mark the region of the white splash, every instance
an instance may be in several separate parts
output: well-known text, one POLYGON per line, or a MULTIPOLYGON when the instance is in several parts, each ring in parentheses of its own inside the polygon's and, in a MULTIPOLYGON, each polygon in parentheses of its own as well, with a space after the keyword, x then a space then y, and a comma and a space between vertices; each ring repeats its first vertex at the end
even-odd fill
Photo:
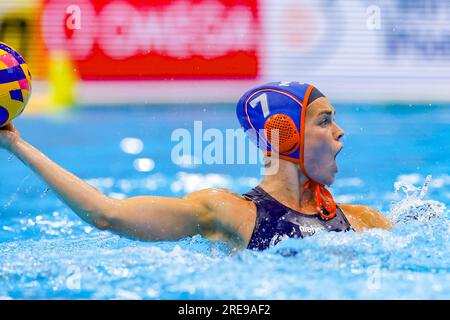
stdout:
POLYGON ((443 216, 446 211, 446 207, 443 203, 433 200, 424 200, 433 176, 429 175, 428 174, 421 188, 414 186, 411 182, 403 180, 397 181, 394 185, 396 195, 401 191, 403 192, 405 196, 397 202, 392 202, 389 218, 396 223, 407 223, 414 220, 421 221, 426 221, 443 216))

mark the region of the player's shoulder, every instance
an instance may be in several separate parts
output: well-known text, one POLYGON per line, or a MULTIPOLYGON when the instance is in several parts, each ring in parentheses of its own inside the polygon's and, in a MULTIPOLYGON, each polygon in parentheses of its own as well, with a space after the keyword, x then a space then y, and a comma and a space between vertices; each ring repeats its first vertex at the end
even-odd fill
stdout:
POLYGON ((229 189, 223 188, 206 188, 190 193, 183 197, 185 198, 192 199, 199 199, 211 197, 217 198, 218 197, 236 198, 240 198, 241 196, 235 192, 229 189))
POLYGON ((250 206, 251 201, 247 201, 243 196, 229 189, 223 188, 207 188, 200 190, 196 191, 184 196, 185 199, 194 200, 198 201, 211 208, 219 206, 231 206, 235 205, 240 206, 250 206))
POLYGON ((361 231, 365 228, 375 228, 388 229, 392 228, 392 223, 382 214, 378 211, 368 206, 363 205, 351 204, 339 204, 339 206, 348 220, 352 226, 356 231, 361 231))
POLYGON ((187 195, 185 198, 193 200, 202 204, 215 222, 216 227, 214 234, 209 237, 212 239, 235 239, 236 243, 245 246, 250 240, 251 235, 253 231, 256 220, 256 205, 251 201, 249 201, 242 196, 228 189, 222 188, 210 188, 197 191, 187 195))

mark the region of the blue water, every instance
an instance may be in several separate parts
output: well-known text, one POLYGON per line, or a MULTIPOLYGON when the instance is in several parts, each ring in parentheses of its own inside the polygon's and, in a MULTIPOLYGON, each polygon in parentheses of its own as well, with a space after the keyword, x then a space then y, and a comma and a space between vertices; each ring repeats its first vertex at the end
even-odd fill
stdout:
MULTIPOLYGON (((338 202, 367 204, 398 221, 392 232, 374 230, 363 233, 326 233, 302 240, 287 240, 264 252, 234 251, 225 243, 210 241, 198 236, 175 242, 145 242, 133 241, 90 227, 69 210, 29 169, 5 151, 0 150, 0 298, 39 299, 45 298, 144 299, 387 299, 419 298, 424 299, 450 298, 450 258, 448 209, 450 200, 450 113, 445 105, 375 105, 337 104, 337 121, 345 130, 345 147, 338 157, 339 173, 331 190, 338 202), (420 190, 428 174, 433 176, 427 190, 420 190)), ((233 106, 224 105, 206 106, 179 105, 155 107, 76 110, 56 116, 23 116, 15 122, 23 137, 55 161, 112 197, 120 198, 141 195, 180 196, 192 191, 209 187, 225 187, 241 193, 256 185, 260 178, 260 167, 256 165, 217 165, 177 166, 171 160, 171 150, 175 143, 170 140, 172 130, 179 128, 193 129, 193 120, 203 120, 203 128, 238 128, 233 106), (120 148, 120 141, 128 137, 141 139, 145 147, 139 154, 127 154, 120 148), (138 158, 153 159, 154 168, 148 172, 137 171, 133 162, 138 158)))

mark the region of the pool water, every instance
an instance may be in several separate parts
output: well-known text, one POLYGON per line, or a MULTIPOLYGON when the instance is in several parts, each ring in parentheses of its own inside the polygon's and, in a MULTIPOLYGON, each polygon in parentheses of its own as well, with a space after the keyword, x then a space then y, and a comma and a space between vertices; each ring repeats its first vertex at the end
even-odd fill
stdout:
MULTIPOLYGON (((338 157, 339 174, 331 189, 337 202, 367 204, 398 221, 393 231, 372 230, 364 233, 324 233, 302 240, 289 239, 264 252, 235 251, 225 243, 209 241, 198 235, 175 242, 144 242, 134 241, 92 228, 71 212, 39 178, 8 152, 1 150, 0 219, 0 299, 261 299, 433 299, 450 298, 450 259, 448 207, 450 199, 450 114, 446 105, 382 105, 336 104, 336 121, 345 129, 344 148, 338 157), (432 175, 428 186, 422 187, 428 175, 432 175)), ((171 132, 179 127, 192 131, 194 120, 203 120, 203 128, 236 129, 238 125, 232 105, 172 105, 162 106, 76 109, 62 115, 22 117, 15 122, 24 138, 58 163, 112 197, 121 198, 140 195, 179 196, 202 188, 223 187, 242 193, 255 186, 261 178, 259 165, 175 165, 171 159, 171 132), (143 148, 139 154, 125 153, 120 146, 124 138, 136 138, 142 140, 143 148), (135 163, 142 158, 151 165, 144 171, 135 163)))

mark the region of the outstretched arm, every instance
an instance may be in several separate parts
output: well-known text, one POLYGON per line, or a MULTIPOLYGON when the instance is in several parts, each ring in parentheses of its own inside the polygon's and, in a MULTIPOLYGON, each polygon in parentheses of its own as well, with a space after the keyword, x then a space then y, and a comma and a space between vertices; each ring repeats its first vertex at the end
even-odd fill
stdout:
POLYGON ((65 203, 82 219, 98 228, 103 230, 107 229, 129 237, 145 240, 175 240, 200 233, 206 235, 213 226, 213 217, 210 212, 202 203, 201 199, 186 197, 182 199, 178 198, 151 197, 147 196, 118 200, 112 199, 71 173, 55 163, 38 150, 21 138, 16 128, 12 124, 0 129, 0 147, 10 151, 44 180, 60 199, 65 203))

